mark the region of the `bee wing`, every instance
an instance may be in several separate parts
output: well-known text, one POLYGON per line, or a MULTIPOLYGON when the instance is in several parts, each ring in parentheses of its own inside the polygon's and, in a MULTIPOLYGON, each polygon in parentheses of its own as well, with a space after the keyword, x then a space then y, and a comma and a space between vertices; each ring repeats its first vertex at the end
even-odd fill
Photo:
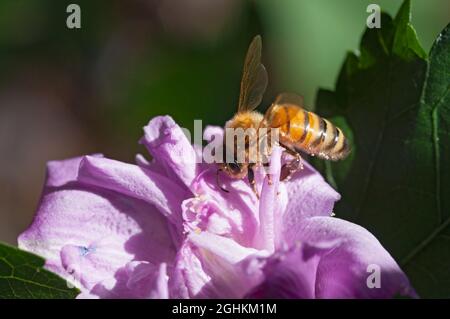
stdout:
POLYGON ((280 93, 275 100, 274 104, 278 105, 289 104, 298 106, 302 108, 304 108, 304 100, 303 96, 298 95, 294 93, 289 93, 283 92, 285 93, 280 93))
MULTIPOLYGON (((283 105, 294 105, 300 108, 304 108, 304 100, 303 96, 298 95, 294 93, 290 93, 284 92, 285 93, 280 93, 276 98, 275 100, 269 108, 265 113, 263 121, 264 123, 271 122, 270 119, 272 115, 272 111, 276 108, 283 105)), ((260 124, 261 128, 262 124, 260 124)))
POLYGON ((246 56, 241 83, 238 112, 250 111, 256 108, 261 102, 268 83, 268 77, 267 72, 264 66, 261 62, 261 55, 262 43, 261 36, 257 35, 253 40, 250 45, 246 56))

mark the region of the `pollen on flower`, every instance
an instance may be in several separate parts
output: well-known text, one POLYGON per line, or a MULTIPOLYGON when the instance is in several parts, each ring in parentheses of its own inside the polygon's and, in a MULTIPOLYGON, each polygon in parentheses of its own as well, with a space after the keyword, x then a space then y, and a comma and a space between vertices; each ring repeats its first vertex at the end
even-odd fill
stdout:
POLYGON ((182 204, 182 210, 184 234, 191 232, 199 234, 203 231, 209 231, 213 233, 223 235, 228 234, 231 230, 231 226, 226 218, 223 217, 223 213, 217 203, 208 196, 206 195, 199 195, 186 200, 182 204))

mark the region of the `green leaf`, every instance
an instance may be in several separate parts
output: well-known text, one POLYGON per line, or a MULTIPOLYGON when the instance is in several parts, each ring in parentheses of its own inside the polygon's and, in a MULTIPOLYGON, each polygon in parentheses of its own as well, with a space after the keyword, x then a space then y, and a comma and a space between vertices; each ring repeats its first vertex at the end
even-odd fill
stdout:
POLYGON ((383 14, 381 29, 367 29, 362 38, 359 56, 350 52, 343 66, 334 92, 321 90, 317 99, 317 112, 327 114, 332 120, 342 118, 346 120, 346 129, 353 131, 353 156, 339 163, 321 164, 321 168, 342 195, 342 199, 335 207, 336 216, 361 224, 375 234, 406 272, 421 297, 450 297, 450 198, 445 195, 450 186, 450 99, 449 95, 450 75, 450 52, 449 25, 445 28, 436 40, 428 58, 420 45, 410 21, 410 2, 405 0, 394 20, 383 14))
POLYGON ((48 271, 43 268, 45 262, 42 258, 24 251, 0 243, 0 299, 31 298, 46 299, 55 298, 59 299, 68 298, 73 298, 79 294, 78 290, 74 288, 69 288, 67 282, 55 274, 48 271))

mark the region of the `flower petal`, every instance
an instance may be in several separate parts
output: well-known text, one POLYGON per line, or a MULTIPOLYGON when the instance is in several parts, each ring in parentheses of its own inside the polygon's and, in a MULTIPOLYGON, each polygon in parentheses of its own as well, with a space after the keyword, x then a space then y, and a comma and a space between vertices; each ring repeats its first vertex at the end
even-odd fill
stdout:
POLYGON ((173 223, 181 227, 181 202, 190 195, 186 190, 173 182, 166 177, 144 168, 137 166, 109 159, 86 156, 81 162, 78 176, 78 180, 85 183, 115 191, 135 198, 144 200, 158 208, 159 211, 173 223))
POLYGON ((196 153, 194 149, 180 127, 174 121, 170 116, 159 116, 152 119, 144 129, 145 134, 140 142, 145 145, 154 159, 159 164, 165 168, 166 173, 169 178, 174 178, 183 182, 189 188, 196 175, 197 164, 196 157, 196 153))
MULTIPOLYGON (((50 187, 56 187, 61 186, 70 182, 76 181, 78 170, 80 163, 84 156, 79 156, 81 157, 77 157, 60 161, 49 161, 47 164, 47 174, 45 184, 45 186, 50 187)), ((101 158, 104 155, 98 154, 94 154, 93 157, 101 158)))
POLYGON ((168 229, 166 219, 159 213, 155 207, 143 201, 118 193, 74 182, 62 187, 49 189, 45 191, 36 215, 31 226, 18 237, 19 247, 44 257, 47 261, 46 265, 48 269, 77 284, 84 292, 88 291, 98 283, 104 281, 116 281, 115 275, 129 262, 133 260, 142 260, 157 264, 171 261, 175 255, 175 250, 168 229))
POLYGON ((173 268, 169 275, 169 294, 171 299, 184 299, 193 298, 200 294, 202 289, 211 279, 204 271, 200 259, 195 255, 195 248, 187 241, 185 241, 178 251, 173 268))
POLYGON ((242 270, 240 263, 251 255, 258 254, 262 256, 266 256, 266 252, 258 252, 256 249, 244 247, 238 244, 232 239, 205 232, 199 234, 191 233, 189 236, 190 241, 198 248, 197 255, 202 263, 204 272, 208 274, 211 279, 202 289, 200 293, 195 297, 200 298, 242 298, 254 285, 252 278, 247 276, 242 270))
POLYGON ((339 241, 339 245, 330 252, 322 257, 318 269, 316 283, 316 297, 321 298, 391 298, 398 294, 412 297, 416 296, 406 276, 395 261, 374 236, 361 226, 336 218, 319 216, 304 219, 299 226, 295 235, 288 239, 289 242, 306 242, 310 244, 319 244, 323 242, 339 241), (372 274, 379 275, 379 287, 370 283, 373 278, 372 274))
POLYGON ((168 287, 167 264, 162 262, 159 266, 155 266, 147 262, 131 262, 126 265, 126 270, 129 277, 127 283, 127 288, 135 295, 141 298, 158 299, 168 299, 168 287))
POLYGON ((332 214, 334 203, 340 199, 340 196, 323 178, 310 164, 304 162, 304 169, 299 171, 293 175, 291 179, 285 183, 288 199, 288 203, 283 218, 283 232, 290 236, 291 231, 295 233, 298 226, 304 218, 314 216, 329 216, 332 214))
POLYGON ((117 271, 114 278, 108 278, 98 283, 88 292, 81 293, 77 298, 80 299, 90 299, 100 296, 104 299, 130 298, 137 299, 168 299, 168 284, 167 267, 166 263, 162 263, 157 266, 145 261, 133 261, 117 271))
POLYGON ((275 250, 276 238, 279 234, 276 228, 276 220, 281 218, 281 212, 280 208, 284 206, 279 200, 283 197, 279 195, 280 174, 282 149, 279 147, 275 147, 271 153, 269 172, 272 181, 269 185, 269 178, 266 176, 263 183, 259 206, 259 220, 260 224, 259 229, 259 235, 255 243, 258 248, 267 250, 272 253, 275 250))
POLYGON ((315 298, 315 289, 317 270, 321 257, 334 248, 335 244, 331 243, 324 243, 318 246, 301 243, 296 244, 289 248, 282 248, 273 255, 266 259, 262 268, 263 272, 263 281, 246 296, 248 298, 278 299, 282 298, 291 299, 308 299, 315 298))
POLYGON ((207 251, 215 255, 215 257, 219 257, 228 264, 235 264, 241 261, 250 255, 258 252, 258 250, 252 248, 248 248, 240 245, 236 243, 233 239, 228 238, 207 232, 202 232, 198 234, 193 232, 188 235, 189 239, 195 246, 207 251))
POLYGON ((192 190, 197 196, 206 200, 221 208, 220 212, 223 212, 223 217, 227 219, 232 226, 231 232, 234 240, 239 243, 245 246, 251 246, 258 231, 259 224, 258 207, 258 201, 247 181, 231 179, 225 174, 221 174, 220 182, 229 192, 222 191, 217 184, 216 171, 218 168, 204 165, 206 167, 199 175, 192 185, 192 190))
POLYGON ((250 279, 242 270, 240 263, 253 254, 258 254, 257 250, 241 246, 231 239, 206 232, 201 232, 200 234, 192 233, 189 236, 189 241, 179 255, 179 259, 175 267, 175 272, 172 277, 172 289, 171 298, 242 298, 245 293, 254 286, 250 279))

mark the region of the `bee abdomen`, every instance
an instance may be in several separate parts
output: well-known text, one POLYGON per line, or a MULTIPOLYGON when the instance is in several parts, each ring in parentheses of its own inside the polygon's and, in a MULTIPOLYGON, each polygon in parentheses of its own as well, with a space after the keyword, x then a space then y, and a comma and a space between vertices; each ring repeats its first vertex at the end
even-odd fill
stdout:
POLYGON ((335 160, 341 159, 348 155, 349 151, 349 146, 348 141, 341 129, 337 127, 327 120, 322 118, 321 117, 322 127, 318 134, 316 142, 311 145, 311 149, 313 154, 317 154, 317 156, 328 159, 335 160))
POLYGON ((291 133, 291 137, 299 137, 295 141, 295 146, 307 153, 313 155, 326 159, 333 160, 337 160, 343 158, 348 154, 349 150, 348 142, 341 129, 332 124, 330 121, 320 117, 316 114, 302 109, 300 116, 296 116, 296 120, 300 120, 304 121, 302 125, 297 121, 295 126, 291 122, 291 127, 293 126, 297 128, 302 133, 293 134, 291 133))
POLYGON ((329 121, 312 112, 309 112, 295 105, 282 105, 273 109, 269 118, 269 122, 272 127, 278 127, 281 132, 280 140, 283 144, 290 145, 294 148, 318 157, 331 160, 336 160, 344 158, 350 152, 348 142, 342 131, 329 121))

